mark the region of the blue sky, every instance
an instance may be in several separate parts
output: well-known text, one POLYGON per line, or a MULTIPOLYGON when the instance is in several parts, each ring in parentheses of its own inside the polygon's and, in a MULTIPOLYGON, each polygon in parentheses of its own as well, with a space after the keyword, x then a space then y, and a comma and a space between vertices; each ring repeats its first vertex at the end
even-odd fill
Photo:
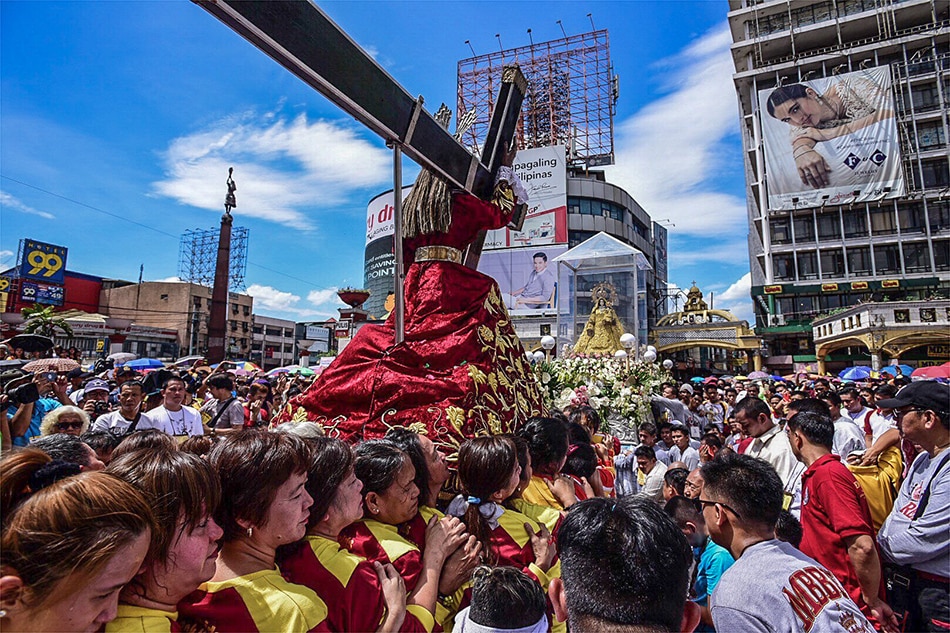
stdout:
MULTIPOLYGON (((196 5, 186 1, 78 0, 67 2, 0 0, 0 266, 12 264, 20 237, 27 237, 69 247, 67 267, 78 272, 135 280, 142 264, 147 281, 176 276, 180 233, 218 226, 228 167, 234 165, 238 200, 235 225, 250 228, 246 283, 258 313, 298 320, 337 316, 336 288, 362 284, 366 202, 392 185, 391 156, 383 142, 196 5)), ((715 292, 715 308, 730 308, 743 319, 751 316, 742 153, 726 22, 726 1, 609 2, 319 2, 320 6, 411 93, 424 95, 427 104, 454 103, 457 60, 471 56, 467 39, 478 54, 499 50, 498 33, 505 48, 527 45, 529 27, 535 43, 562 37, 559 19, 568 35, 607 28, 620 90, 615 127, 616 165, 607 168, 608 180, 626 189, 656 219, 670 225, 670 281, 686 288, 694 280, 708 293, 715 292)), ((417 168, 405 158, 405 179, 409 184, 417 168)))

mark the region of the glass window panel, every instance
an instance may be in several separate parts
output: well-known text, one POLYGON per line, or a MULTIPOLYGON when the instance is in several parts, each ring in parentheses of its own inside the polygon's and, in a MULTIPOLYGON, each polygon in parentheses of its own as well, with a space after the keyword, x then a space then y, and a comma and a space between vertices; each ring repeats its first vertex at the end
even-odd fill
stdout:
POLYGON ((905 272, 909 273, 930 272, 930 254, 927 242, 911 242, 902 244, 904 258, 905 272))
POLYGON ((790 223, 788 218, 777 218, 770 221, 771 235, 771 242, 774 244, 786 244, 791 243, 791 238, 790 223))
POLYGON ((816 251, 797 252, 798 274, 800 280, 818 279, 818 260, 816 251))
POLYGON ((815 229, 813 217, 811 213, 803 216, 796 216, 793 221, 795 237, 796 243, 809 242, 815 241, 815 229))
POLYGON ((935 271, 945 271, 950 270, 950 240, 934 240, 933 244, 935 271))
POLYGON ((887 235, 896 233, 896 224, 895 215, 893 209, 889 208, 875 208, 871 210, 871 226, 873 235, 887 235))
POLYGON ((843 249, 837 249, 823 250, 820 252, 821 262, 822 278, 827 279, 831 279, 843 277, 845 273, 844 258, 843 249))
POLYGON ((924 213, 923 207, 921 203, 916 203, 911 205, 906 205, 898 207, 898 215, 900 227, 902 233, 923 233, 926 231, 924 213))
POLYGON ((793 254, 789 253, 787 254, 777 254, 773 256, 774 275, 776 279, 786 281, 795 281, 795 266, 793 254))
POLYGON ((888 244, 880 245, 878 244, 874 246, 874 261, 877 274, 898 274, 901 272, 899 248, 897 244, 888 244))
POLYGON ((856 209, 843 210, 843 220, 845 236, 847 238, 864 237, 868 236, 868 231, 866 211, 862 208, 856 209))
POLYGON ((869 276, 873 273, 872 269, 870 255, 870 248, 866 246, 848 248, 846 256, 849 275, 858 277, 869 276))
POLYGON ((942 201, 944 202, 934 202, 928 203, 928 207, 927 212, 931 233, 935 233, 950 229, 950 202, 942 201))
POLYGON ((818 234, 820 240, 840 239, 841 233, 840 219, 837 211, 821 213, 817 214, 818 234))
POLYGON ((950 182, 950 165, 946 159, 939 159, 922 162, 923 182, 924 188, 939 188, 947 187, 950 182))

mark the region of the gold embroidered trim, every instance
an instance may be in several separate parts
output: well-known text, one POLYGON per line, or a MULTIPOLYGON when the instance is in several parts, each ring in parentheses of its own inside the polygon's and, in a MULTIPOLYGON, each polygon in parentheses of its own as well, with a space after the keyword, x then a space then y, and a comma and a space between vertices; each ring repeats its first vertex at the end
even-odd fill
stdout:
POLYGON ((462 264, 462 251, 456 248, 447 246, 434 245, 436 246, 424 246, 417 249, 415 253, 415 262, 438 261, 446 261, 458 264, 462 264))

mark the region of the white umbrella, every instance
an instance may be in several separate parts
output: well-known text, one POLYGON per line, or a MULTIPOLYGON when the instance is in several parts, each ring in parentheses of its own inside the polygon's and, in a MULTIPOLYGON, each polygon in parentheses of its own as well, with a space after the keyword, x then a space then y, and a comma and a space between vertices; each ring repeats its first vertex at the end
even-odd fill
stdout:
POLYGON ((115 365, 120 365, 132 360, 139 358, 137 354, 126 352, 118 352, 111 354, 107 357, 107 360, 112 360, 115 365))

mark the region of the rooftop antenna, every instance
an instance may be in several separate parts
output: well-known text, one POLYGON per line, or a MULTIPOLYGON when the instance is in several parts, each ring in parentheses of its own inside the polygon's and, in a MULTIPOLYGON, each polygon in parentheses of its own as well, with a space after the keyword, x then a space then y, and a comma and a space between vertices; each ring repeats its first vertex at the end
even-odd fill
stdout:
POLYGON ((496 37, 498 41, 499 45, 499 48, 503 53, 504 49, 500 36, 500 34, 498 33, 496 33, 496 37))
POLYGON ((557 20, 556 22, 561 29, 563 35, 566 40, 567 38, 566 31, 565 31, 561 20, 557 20))
POLYGON ((470 40, 465 40, 465 44, 467 44, 472 52, 473 57, 477 56, 471 44, 470 40))
POLYGON ((596 27, 594 26, 594 22, 592 18, 592 13, 588 13, 587 16, 591 22, 592 30, 596 31, 596 27))
POLYGON ((532 34, 532 30, 533 29, 529 28, 527 30, 528 37, 529 35, 529 40, 532 46, 534 45, 532 34))

